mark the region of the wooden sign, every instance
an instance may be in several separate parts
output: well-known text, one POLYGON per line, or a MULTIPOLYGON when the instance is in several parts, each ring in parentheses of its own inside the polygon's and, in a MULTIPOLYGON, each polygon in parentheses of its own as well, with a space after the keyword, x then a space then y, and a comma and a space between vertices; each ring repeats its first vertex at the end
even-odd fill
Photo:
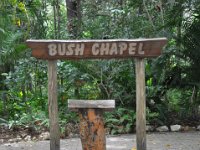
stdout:
MULTIPOLYGON (((50 131, 50 150, 60 150, 60 143, 59 128, 58 117, 57 94, 57 78, 56 59, 100 59, 123 58, 135 58, 136 74, 136 120, 137 150, 146 150, 146 109, 145 74, 145 64, 143 58, 150 57, 155 57, 160 55, 162 49, 167 42, 167 38, 155 38, 151 39, 132 39, 124 40, 126 39, 118 40, 27 40, 27 43, 30 48, 32 48, 32 55, 37 58, 42 59, 48 59, 48 97, 49 109, 50 131)), ((81 101, 81 105, 74 102, 70 102, 70 103, 79 107, 86 107, 82 104, 87 104, 87 107, 97 108, 101 107, 106 108, 113 108, 114 104, 111 100, 103 105, 101 101, 96 104, 91 102, 87 103, 81 101)), ((104 148, 98 148, 102 150, 105 148, 105 145, 104 148)), ((93 110, 91 113, 89 114, 94 114, 93 110)), ((102 141, 102 139, 99 140, 102 141)))
POLYGON ((27 40, 27 43, 30 48, 32 48, 32 56, 33 56, 40 59, 46 59, 50 60, 55 59, 98 59, 121 58, 125 58, 138 57, 142 58, 149 57, 154 57, 159 56, 164 45, 166 44, 167 40, 166 38, 154 38, 152 39, 132 39, 110 40, 27 40))

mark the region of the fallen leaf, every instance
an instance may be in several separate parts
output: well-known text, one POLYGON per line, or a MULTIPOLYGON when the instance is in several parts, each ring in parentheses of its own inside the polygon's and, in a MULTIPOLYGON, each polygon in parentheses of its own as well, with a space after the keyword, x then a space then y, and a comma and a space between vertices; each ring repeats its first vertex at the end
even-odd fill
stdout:
POLYGON ((164 145, 169 148, 170 147, 172 146, 169 144, 164 145))

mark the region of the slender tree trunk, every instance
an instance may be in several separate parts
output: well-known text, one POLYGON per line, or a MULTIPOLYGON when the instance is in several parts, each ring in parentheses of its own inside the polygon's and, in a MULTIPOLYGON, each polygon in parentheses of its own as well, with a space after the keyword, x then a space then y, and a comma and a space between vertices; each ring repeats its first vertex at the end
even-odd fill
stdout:
POLYGON ((54 21, 54 38, 57 39, 61 38, 60 33, 61 29, 60 22, 61 20, 60 15, 61 17, 60 8, 60 1, 58 0, 54 0, 53 3, 53 7, 54 21))
MULTIPOLYGON (((56 18, 57 15, 56 15, 56 7, 55 7, 55 4, 53 5, 53 12, 54 12, 54 38, 57 39, 57 23, 56 22, 57 22, 57 18, 56 18)), ((54 2, 55 3, 55 2, 54 2)))
POLYGON ((5 91, 3 91, 1 97, 1 98, 3 102, 3 118, 8 119, 9 113, 9 111, 7 109, 7 105, 9 105, 9 103, 7 103, 8 99, 7 96, 7 92, 5 91))
POLYGON ((67 24, 67 29, 69 34, 72 39, 73 37, 73 39, 78 37, 80 27, 81 23, 81 13, 80 4, 80 0, 66 0, 67 14, 67 19, 68 23, 67 24))
POLYGON ((61 21, 60 16, 61 16, 60 11, 60 5, 58 4, 60 4, 59 0, 56 0, 56 5, 55 6, 56 10, 57 24, 57 36, 58 40, 60 37, 60 33, 61 29, 60 22, 61 21))

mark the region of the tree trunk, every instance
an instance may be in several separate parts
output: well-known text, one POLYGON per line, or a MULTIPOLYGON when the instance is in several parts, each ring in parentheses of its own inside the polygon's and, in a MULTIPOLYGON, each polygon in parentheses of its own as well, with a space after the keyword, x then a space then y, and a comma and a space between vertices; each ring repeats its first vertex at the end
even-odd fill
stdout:
POLYGON ((79 33, 79 31, 81 23, 81 13, 80 4, 80 0, 66 0, 67 14, 67 21, 68 19, 67 28, 68 32, 70 36, 70 38, 73 38, 74 39, 78 37, 79 33))

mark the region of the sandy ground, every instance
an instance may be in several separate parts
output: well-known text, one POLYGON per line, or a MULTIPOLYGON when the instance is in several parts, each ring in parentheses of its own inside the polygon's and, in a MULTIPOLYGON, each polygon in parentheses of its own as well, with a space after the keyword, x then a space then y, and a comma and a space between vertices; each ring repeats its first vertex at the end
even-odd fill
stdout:
MULTIPOLYGON (((151 133, 147 135, 147 150, 200 150, 200 132, 169 132, 165 133, 151 133)), ((135 150, 136 146, 136 136, 135 134, 129 135, 112 136, 108 136, 107 139, 107 150, 135 150)), ((49 150, 49 141, 36 141, 38 142, 28 141, 30 142, 9 143, 4 144, 0 145, 0 150, 49 150)), ((78 138, 70 138, 72 139, 67 139, 61 140, 61 150, 82 150, 81 145, 80 139, 78 138)))

